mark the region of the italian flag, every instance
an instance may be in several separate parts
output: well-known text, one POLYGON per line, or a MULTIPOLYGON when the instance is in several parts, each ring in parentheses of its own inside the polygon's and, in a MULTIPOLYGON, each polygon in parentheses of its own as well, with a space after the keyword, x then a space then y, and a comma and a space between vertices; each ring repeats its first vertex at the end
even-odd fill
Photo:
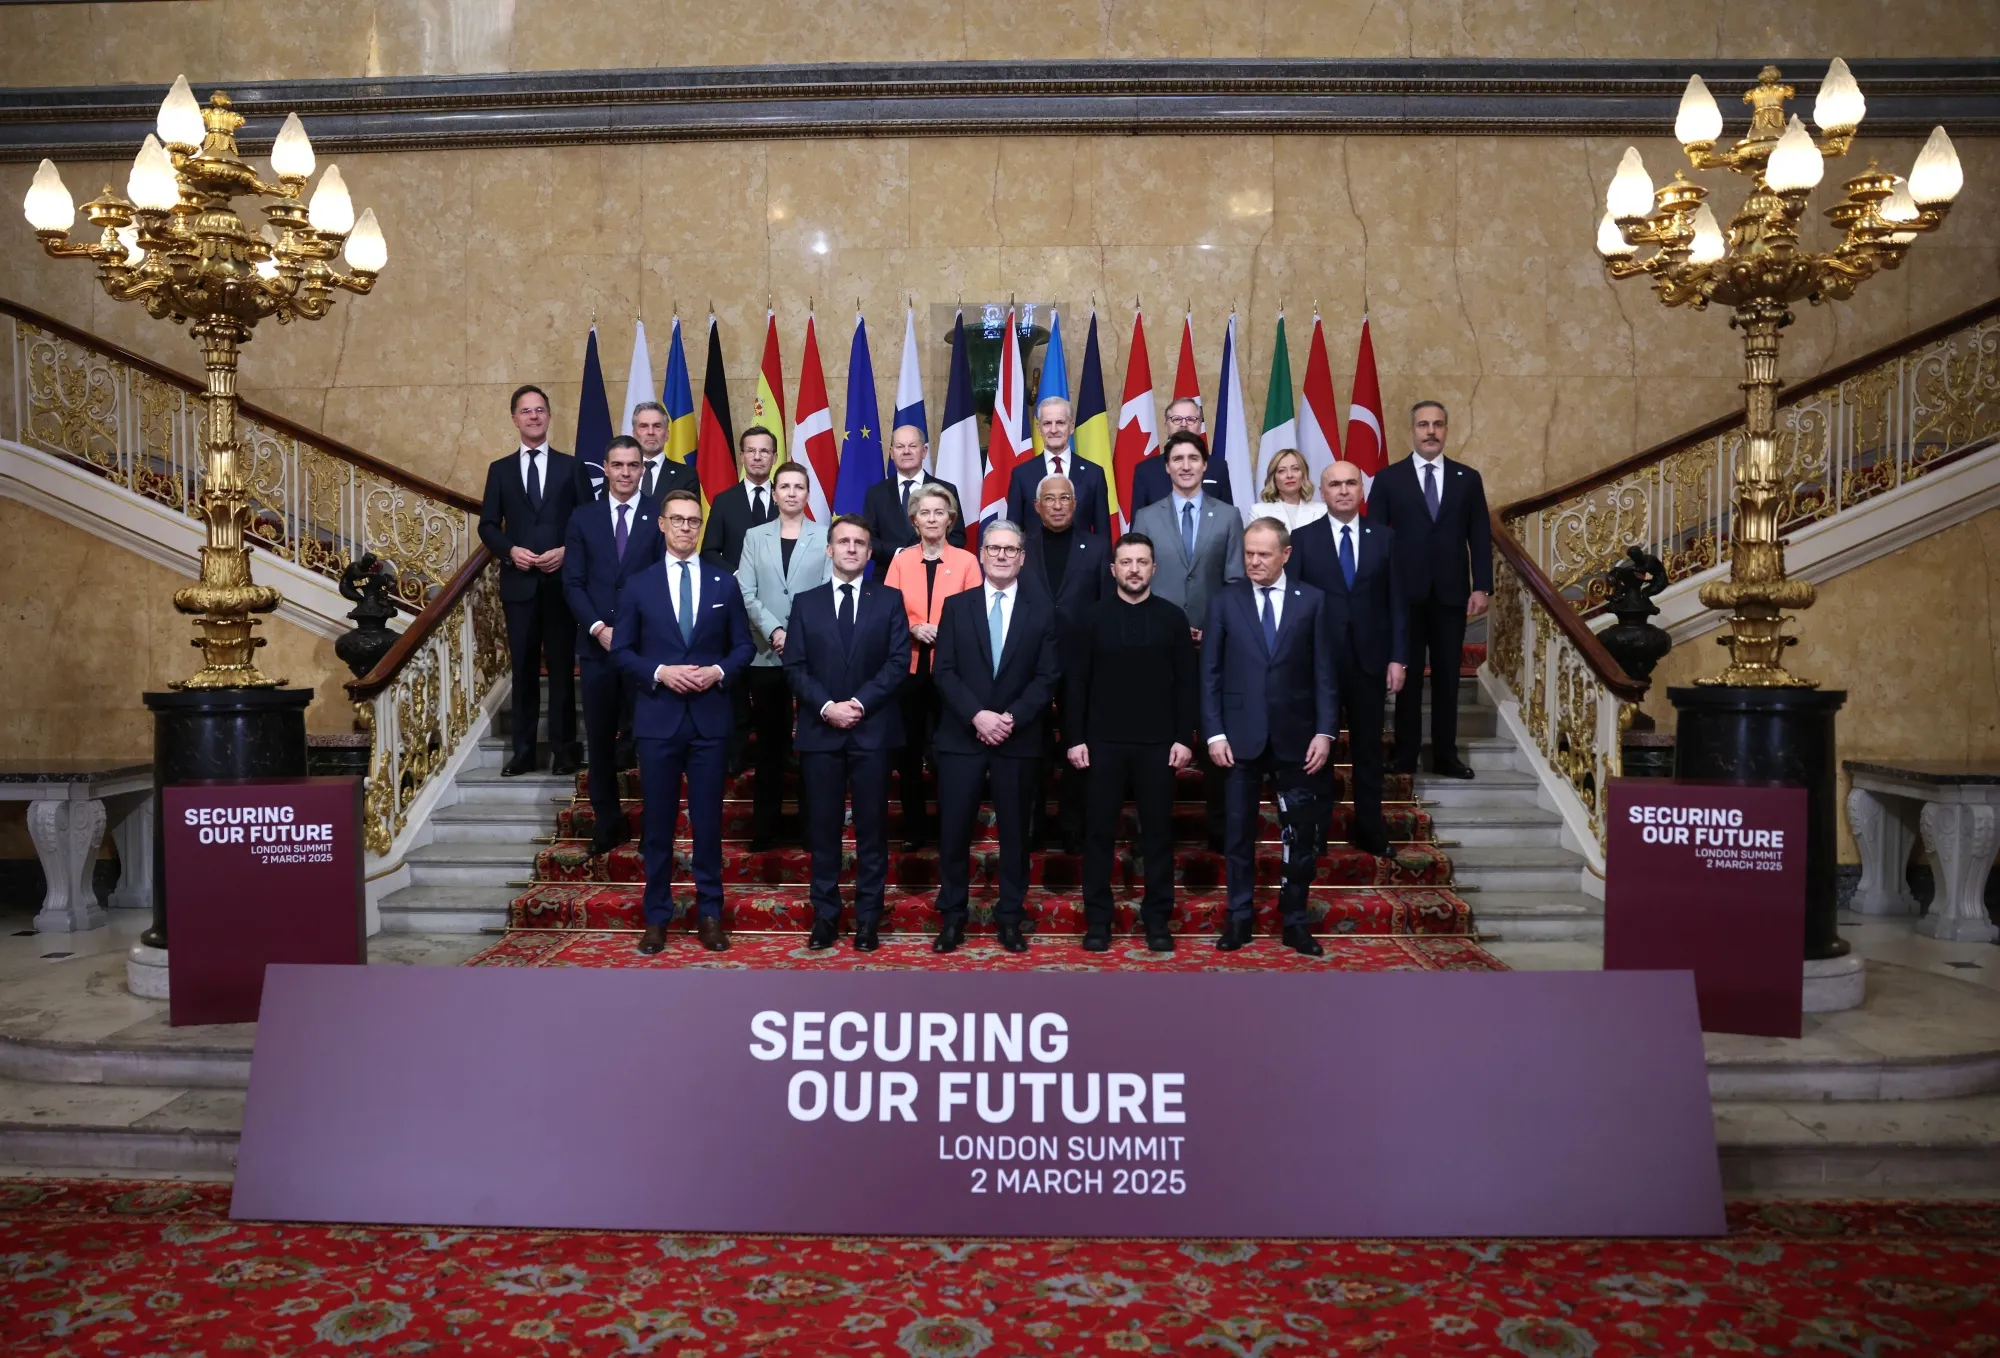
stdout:
POLYGON ((1261 494, 1264 477, 1268 472, 1272 460, 1280 451, 1298 448, 1298 427, 1293 400, 1284 314, 1280 311, 1277 321, 1273 358, 1264 412, 1264 419, 1254 480, 1253 495, 1261 494))

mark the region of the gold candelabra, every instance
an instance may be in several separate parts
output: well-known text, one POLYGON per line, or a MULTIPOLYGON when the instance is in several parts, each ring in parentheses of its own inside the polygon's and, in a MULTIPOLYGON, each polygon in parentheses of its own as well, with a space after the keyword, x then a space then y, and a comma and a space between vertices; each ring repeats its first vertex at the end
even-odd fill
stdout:
POLYGON ((1942 126, 1934 129, 1905 180, 1874 163, 1845 183, 1846 197, 1824 214, 1845 235, 1825 253, 1801 248, 1800 229, 1808 198, 1824 174, 1826 159, 1846 154, 1865 112, 1865 99, 1844 61, 1835 58, 1821 82, 1814 109, 1818 140, 1784 106, 1796 94, 1769 65, 1742 98, 1752 111, 1746 135, 1726 149, 1718 149, 1723 116, 1699 74, 1689 78, 1674 131, 1695 170, 1725 168, 1747 177, 1753 187, 1724 232, 1706 199, 1708 190, 1679 171, 1656 191, 1636 148, 1628 148, 1609 189, 1596 243, 1613 280, 1648 274, 1662 304, 1703 310, 1712 303, 1733 308, 1731 325, 1742 333, 1745 351, 1746 446, 1736 471, 1730 579, 1703 585, 1698 596, 1706 606, 1731 609, 1730 633, 1718 641, 1730 649, 1731 664, 1704 684, 1813 687, 1784 668, 1785 609, 1810 607, 1816 592, 1808 580, 1787 577, 1778 524, 1786 493, 1777 481, 1775 416, 1780 331, 1793 321, 1792 302, 1844 300, 1880 269, 1895 269, 1918 234, 1939 228, 1964 180, 1955 151, 1942 126))
POLYGON ((308 202, 303 195, 316 160, 297 114, 288 114, 271 152, 274 183, 265 182, 239 154, 235 134, 245 121, 218 90, 205 108, 196 102, 184 75, 175 82, 133 165, 124 198, 107 187, 83 209, 101 236, 93 243, 70 242, 75 205, 52 161, 43 160, 25 200, 25 213, 50 257, 92 259, 104 290, 115 299, 141 302, 151 316, 189 324, 206 369, 203 483, 199 503, 206 530, 198 583, 175 592, 175 609, 196 616, 204 667, 174 688, 263 688, 279 686, 255 664, 257 614, 272 612, 283 598, 277 589, 253 583, 245 531, 252 516, 236 427, 238 353, 260 320, 317 320, 330 312, 336 288, 365 295, 386 262, 386 246, 371 208, 357 218, 337 166, 328 165, 308 202), (263 198, 264 225, 254 232, 236 212, 235 198, 263 198), (344 251, 348 273, 331 266, 344 251))

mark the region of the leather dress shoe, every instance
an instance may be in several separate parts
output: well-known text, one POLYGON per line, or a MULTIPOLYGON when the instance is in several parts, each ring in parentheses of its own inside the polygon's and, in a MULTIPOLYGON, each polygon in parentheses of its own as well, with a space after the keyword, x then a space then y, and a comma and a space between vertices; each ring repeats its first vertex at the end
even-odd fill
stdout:
POLYGON ((729 949, 729 938, 720 918, 703 915, 698 918, 697 932, 701 943, 708 951, 719 952, 729 949))
POLYGON ((1392 755, 1386 765, 1386 772, 1394 774, 1413 775, 1418 771, 1418 760, 1414 757, 1406 758, 1392 755))
POLYGON ((1314 937, 1307 925, 1285 925, 1282 934, 1283 943, 1302 955, 1315 957, 1324 955, 1324 950, 1318 939, 1314 937))
POLYGON ((503 777, 513 777, 535 771, 536 759, 534 754, 531 752, 526 754, 515 754, 502 766, 501 773, 503 777))
POLYGON ((1252 917, 1237 918, 1231 915, 1225 922, 1215 945, 1219 951, 1234 952, 1249 943, 1253 934, 1254 921, 1252 917))
POLYGON ((1220 855, 1226 852, 1224 835, 1220 833, 1210 833, 1207 845, 1209 852, 1220 855))
POLYGON ((998 925, 997 932, 999 945, 1009 953, 1025 953, 1029 946, 1020 923, 1004 922, 998 925))
POLYGON ((593 856, 601 856, 609 853, 628 838, 627 834, 619 831, 611 831, 599 830, 594 836, 590 844, 589 853, 593 856))
POLYGON ((1110 949, 1111 933, 1109 925, 1093 925, 1088 926, 1082 940, 1081 947, 1086 952, 1105 952, 1110 949))
POLYGON ((1391 857, 1391 847, 1386 837, 1381 835, 1372 836, 1356 835, 1348 840, 1351 846, 1377 858, 1391 857))
POLYGON ((1475 771, 1468 765, 1454 758, 1454 759, 1436 761, 1433 767, 1433 772, 1440 776, 1469 780, 1475 778, 1475 771))
POLYGON ((837 924, 833 921, 815 918, 808 941, 808 948, 817 951, 832 947, 837 937, 837 924))
POLYGON ((571 752, 558 752, 553 756, 551 766, 551 773, 557 775, 573 775, 579 770, 581 761, 571 752))
POLYGON ((1163 928, 1156 930, 1148 930, 1146 936, 1146 945, 1149 950, 1158 953, 1172 953, 1175 949, 1175 942, 1170 930, 1163 928))
POLYGON ((775 846, 775 836, 768 833, 755 833, 748 842, 748 851, 755 853, 761 853, 771 851, 775 846))
POLYGON ((872 919, 858 921, 853 938, 853 949, 862 952, 873 952, 879 947, 878 920, 872 919))
POLYGON ((650 955, 657 954, 664 950, 665 942, 665 926, 649 925, 645 929, 637 949, 640 953, 650 955))
POLYGON ((933 952, 939 954, 950 954, 965 942, 965 921, 953 915, 942 922, 938 934, 930 947, 933 952))

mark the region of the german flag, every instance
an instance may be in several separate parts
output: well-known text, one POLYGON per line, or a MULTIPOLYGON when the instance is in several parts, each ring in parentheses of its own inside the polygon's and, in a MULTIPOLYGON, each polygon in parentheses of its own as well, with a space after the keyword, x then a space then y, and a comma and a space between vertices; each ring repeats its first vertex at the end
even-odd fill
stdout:
POLYGON ((700 409, 696 458, 696 468, 704 496, 709 502, 740 479, 736 457, 735 440, 717 321, 712 312, 709 317, 707 362, 700 409))

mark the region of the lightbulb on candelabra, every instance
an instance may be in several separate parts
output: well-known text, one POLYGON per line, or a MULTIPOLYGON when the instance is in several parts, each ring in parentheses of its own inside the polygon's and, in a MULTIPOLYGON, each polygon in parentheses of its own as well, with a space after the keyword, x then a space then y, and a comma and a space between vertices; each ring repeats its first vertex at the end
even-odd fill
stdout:
POLYGON ((198 150, 205 138, 205 128, 200 107, 184 74, 176 79, 162 104, 156 119, 156 127, 160 141, 169 146, 188 151, 198 150))
POLYGON ((309 221, 314 230, 329 235, 344 235, 353 229, 355 218, 351 199, 337 165, 329 165, 321 177, 320 182, 308 205, 309 221))
POLYGON ((310 178, 315 168, 315 155, 301 121, 295 111, 287 114, 272 148, 271 159, 272 169, 281 179, 303 181, 310 178))
POLYGON ((159 140, 153 134, 148 134, 128 176, 127 192, 135 206, 143 210, 165 212, 172 210, 180 201, 179 184, 174 164, 159 140))
POLYGON ((26 197, 25 212, 30 223, 38 233, 60 233, 66 235, 75 219, 74 201, 53 162, 43 158, 26 197))
POLYGON ((1699 74, 1691 75, 1683 95, 1675 125, 1676 139, 1684 145, 1694 144, 1711 145, 1721 136, 1724 118, 1711 93, 1699 74))

